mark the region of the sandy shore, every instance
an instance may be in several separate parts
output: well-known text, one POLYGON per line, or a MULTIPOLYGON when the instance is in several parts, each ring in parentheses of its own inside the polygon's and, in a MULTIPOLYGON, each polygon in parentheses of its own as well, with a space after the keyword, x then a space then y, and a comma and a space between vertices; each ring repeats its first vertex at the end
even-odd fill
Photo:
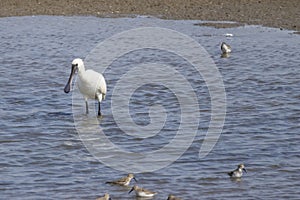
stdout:
POLYGON ((0 17, 34 15, 90 15, 102 17, 116 17, 132 15, 150 15, 167 19, 185 19, 208 20, 233 21, 248 24, 256 24, 293 30, 300 31, 300 4, 299 0, 288 0, 284 1, 280 0, 183 0, 96 0, 11 0, 0 0, 0 17))

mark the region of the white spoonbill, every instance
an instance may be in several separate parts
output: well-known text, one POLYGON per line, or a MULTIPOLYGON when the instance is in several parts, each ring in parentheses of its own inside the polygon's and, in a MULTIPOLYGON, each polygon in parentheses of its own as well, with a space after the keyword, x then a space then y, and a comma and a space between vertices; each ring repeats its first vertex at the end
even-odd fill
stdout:
POLYGON ((106 91, 107 91, 106 82, 102 74, 97 72, 93 70, 85 70, 84 64, 82 60, 83 59, 77 58, 72 61, 72 67, 70 76, 68 81, 64 89, 64 93, 69 93, 71 88, 73 78, 76 72, 78 72, 79 79, 77 82, 79 90, 84 97, 85 98, 86 108, 86 112, 88 115, 88 99, 96 99, 98 102, 98 116, 101 116, 101 107, 100 105, 101 101, 105 99, 106 91))

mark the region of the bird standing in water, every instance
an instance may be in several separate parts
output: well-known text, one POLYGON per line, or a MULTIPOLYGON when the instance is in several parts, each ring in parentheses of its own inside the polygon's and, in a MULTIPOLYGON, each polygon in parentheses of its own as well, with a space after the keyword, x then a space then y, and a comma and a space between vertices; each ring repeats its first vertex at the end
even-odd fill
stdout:
POLYGON ((137 181, 132 173, 129 174, 125 177, 123 177, 119 179, 114 181, 109 181, 105 183, 111 184, 115 184, 123 186, 128 186, 133 178, 137 183, 137 181))
POLYGON ((175 196, 171 194, 169 195, 167 200, 181 200, 181 198, 175 197, 175 196))
POLYGON ((232 50, 230 45, 229 45, 224 42, 222 42, 221 46, 221 50, 223 54, 226 54, 231 53, 232 50))
POLYGON ((104 196, 105 197, 100 197, 95 200, 111 200, 110 196, 107 192, 104 196))
POLYGON ((134 190, 136 194, 137 197, 152 197, 157 194, 156 192, 152 192, 152 191, 141 188, 135 185, 136 186, 133 186, 131 190, 128 192, 130 193, 134 190))
POLYGON ((234 170, 228 173, 228 175, 232 178, 241 178, 243 174, 243 172, 244 170, 247 174, 247 170, 245 168, 244 164, 239 164, 237 168, 237 169, 234 170))
POLYGON ((64 89, 65 94, 70 92, 73 78, 77 71, 79 77, 78 84, 79 90, 84 97, 85 98, 86 110, 87 115, 89 113, 88 106, 88 99, 96 99, 98 102, 98 116, 101 116, 101 109, 100 105, 101 101, 105 99, 106 91, 107 91, 106 82, 102 74, 97 72, 93 70, 85 70, 85 66, 82 60, 78 58, 73 60, 72 64, 71 73, 68 81, 64 89))

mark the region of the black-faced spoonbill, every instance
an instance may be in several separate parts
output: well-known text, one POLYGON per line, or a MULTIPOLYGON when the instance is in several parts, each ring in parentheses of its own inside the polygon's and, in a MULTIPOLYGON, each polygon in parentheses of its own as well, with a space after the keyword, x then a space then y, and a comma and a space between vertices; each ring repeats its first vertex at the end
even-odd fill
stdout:
POLYGON ((100 105, 101 101, 105 99, 106 91, 107 91, 106 82, 102 74, 97 72, 93 70, 85 70, 84 64, 82 60, 78 58, 73 60, 72 65, 71 73, 68 81, 64 89, 64 93, 69 93, 71 88, 73 78, 76 72, 78 72, 79 79, 77 82, 79 90, 84 97, 85 98, 86 108, 86 112, 88 115, 88 99, 96 99, 98 102, 98 116, 101 116, 101 107, 100 105))

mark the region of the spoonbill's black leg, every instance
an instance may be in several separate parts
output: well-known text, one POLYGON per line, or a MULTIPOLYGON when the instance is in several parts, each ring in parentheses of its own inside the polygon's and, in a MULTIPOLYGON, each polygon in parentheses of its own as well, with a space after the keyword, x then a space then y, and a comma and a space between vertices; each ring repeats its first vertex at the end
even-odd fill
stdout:
POLYGON ((101 113, 101 109, 100 102, 98 102, 98 116, 99 116, 103 115, 101 113))
POLYGON ((86 107, 86 114, 89 114, 88 105, 88 101, 85 101, 86 107))

